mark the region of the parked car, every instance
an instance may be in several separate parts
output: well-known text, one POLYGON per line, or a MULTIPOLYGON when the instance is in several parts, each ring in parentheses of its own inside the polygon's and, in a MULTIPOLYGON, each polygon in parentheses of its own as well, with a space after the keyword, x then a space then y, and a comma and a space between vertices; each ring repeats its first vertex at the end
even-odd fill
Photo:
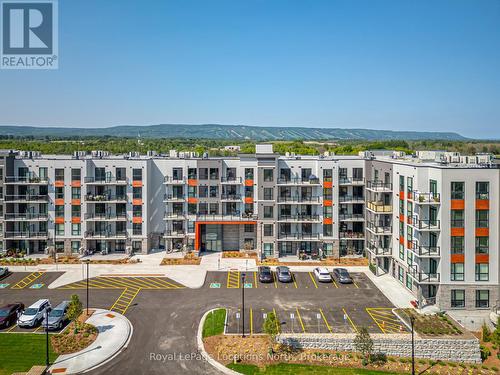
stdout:
POLYGON ((333 274, 335 278, 340 282, 338 283, 347 284, 353 283, 353 280, 346 268, 334 268, 333 270, 333 274))
MULTIPOLYGON (((49 312, 48 317, 48 329, 61 329, 68 320, 67 312, 69 307, 70 301, 63 301, 49 312)), ((47 327, 46 317, 43 318, 42 325, 43 327, 47 327)))
POLYGON ((282 282, 287 283, 292 281, 293 280, 292 275, 288 267, 284 266, 280 266, 276 268, 277 277, 280 282, 282 282))
POLYGON ((6 328, 16 323, 18 317, 24 309, 24 304, 20 303, 13 303, 0 307, 0 328, 6 328))
POLYGON ((8 267, 0 267, 0 278, 3 277, 7 276, 9 273, 9 271, 8 267))
POLYGON ((29 327, 31 328, 37 326, 44 318, 46 311, 51 309, 50 303, 48 299, 41 299, 36 302, 23 311, 23 313, 18 317, 17 323, 19 327, 29 327))
POLYGON ((315 277, 318 282, 331 282, 332 280, 331 276, 329 272, 326 267, 316 267, 313 271, 313 273, 315 277))
POLYGON ((258 269, 258 277, 260 282, 265 283, 270 283, 274 281, 274 279, 270 267, 266 266, 260 266, 258 269))

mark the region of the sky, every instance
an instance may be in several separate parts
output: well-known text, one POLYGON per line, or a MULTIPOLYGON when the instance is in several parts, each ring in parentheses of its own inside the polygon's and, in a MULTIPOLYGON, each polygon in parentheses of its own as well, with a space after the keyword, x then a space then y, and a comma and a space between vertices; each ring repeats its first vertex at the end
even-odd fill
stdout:
POLYGON ((500 138, 500 0, 344 0, 157 0, 59 0, 59 69, 54 71, 0 70, 0 125, 72 126, 93 127, 171 123, 199 124, 204 123, 289 126, 364 128, 400 130, 453 131, 473 138, 500 138))

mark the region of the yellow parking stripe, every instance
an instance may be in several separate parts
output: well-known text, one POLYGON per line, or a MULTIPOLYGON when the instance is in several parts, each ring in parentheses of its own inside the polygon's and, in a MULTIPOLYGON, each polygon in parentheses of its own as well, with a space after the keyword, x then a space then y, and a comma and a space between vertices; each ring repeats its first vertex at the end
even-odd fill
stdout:
POLYGON ((132 289, 125 289, 122 293, 118 298, 110 309, 112 311, 114 311, 120 313, 124 315, 135 298, 139 292, 141 288, 136 288, 132 289))
POLYGON ((311 272, 309 272, 309 275, 312 281, 315 286, 315 288, 318 288, 318 286, 311 272))
POLYGON ((381 331, 382 333, 386 333, 386 332, 383 327, 379 324, 378 320, 374 318, 374 317, 371 313, 367 307, 366 309, 365 309, 372 319, 377 325, 381 331))
POLYGON ((355 282, 353 282, 353 285, 357 288, 359 289, 359 287, 357 283, 355 282))
POLYGON ((275 272, 272 273, 273 277, 273 281, 276 289, 277 287, 278 289, 277 285, 277 277, 275 272))
POLYGON ((355 332, 358 333, 358 330, 349 316, 346 311, 345 308, 342 308, 342 309, 344 313, 347 318, 347 319, 350 323, 355 332))
POLYGON ((292 278, 295 288, 298 288, 296 281, 296 279, 295 274, 292 274, 292 278))
POLYGON ((296 312, 300 323, 302 328, 304 334, 306 332, 301 316, 299 311, 297 307, 296 309, 296 312))
POLYGON ((326 318, 321 308, 319 310, 325 324, 330 333, 333 333, 332 329, 328 323, 326 318))
POLYGON ((135 280, 134 278, 126 278, 126 279, 111 277, 100 277, 99 279, 103 280, 111 284, 121 285, 122 287, 129 288, 140 288, 145 287, 145 284, 135 280))
POLYGON ((227 283, 227 288, 239 288, 240 286, 240 272, 238 271, 230 271, 228 272, 227 283))
POLYGON ((12 285, 11 289, 23 289, 26 287, 41 276, 42 276, 44 272, 38 272, 38 271, 30 274, 25 277, 13 286, 12 285))
POLYGON ((333 278, 332 277, 332 281, 335 287, 335 288, 339 288, 339 287, 333 278))
POLYGON ((258 288, 258 282, 257 273, 258 272, 254 271, 254 280, 255 288, 258 288))
POLYGON ((145 278, 147 279, 152 283, 154 283, 164 287, 164 288, 175 289, 179 289, 184 288, 184 286, 175 284, 162 279, 161 279, 150 277, 145 278))
POLYGON ((391 308, 366 308, 367 312, 383 333, 395 333, 400 332, 402 328, 402 324, 397 317, 394 316, 391 308))

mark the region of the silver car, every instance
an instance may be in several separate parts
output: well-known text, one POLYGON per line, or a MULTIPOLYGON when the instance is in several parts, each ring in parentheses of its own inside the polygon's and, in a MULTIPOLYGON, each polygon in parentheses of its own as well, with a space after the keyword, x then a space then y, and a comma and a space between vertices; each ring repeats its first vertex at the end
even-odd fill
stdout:
POLYGON ((276 269, 276 271, 277 277, 280 282, 287 283, 293 281, 292 275, 288 267, 284 266, 278 266, 276 269))
MULTIPOLYGON (((48 315, 48 329, 61 329, 68 320, 67 313, 70 301, 63 301, 53 309, 52 309, 48 315)), ((42 323, 42 327, 47 327, 47 322, 45 317, 42 323)))
POLYGON ((9 273, 9 269, 6 267, 0 267, 0 278, 8 275, 9 273))

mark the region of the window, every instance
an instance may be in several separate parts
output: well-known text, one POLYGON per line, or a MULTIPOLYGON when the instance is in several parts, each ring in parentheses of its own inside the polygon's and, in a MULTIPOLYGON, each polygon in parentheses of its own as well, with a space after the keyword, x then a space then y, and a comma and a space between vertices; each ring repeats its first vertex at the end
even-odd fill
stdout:
POLYGON ((188 198, 192 198, 196 197, 197 187, 195 186, 188 186, 188 198))
POLYGON ((208 180, 208 168, 199 168, 198 173, 199 171, 199 179, 202 180, 208 180))
POLYGON ((463 200, 465 197, 465 183, 463 182, 451 182, 451 199, 456 199, 463 200))
POLYGON ((412 177, 408 177, 407 180, 407 192, 410 193, 413 191, 413 179, 412 177))
POLYGON ((182 180, 183 178, 183 169, 181 168, 172 168, 172 179, 175 180, 182 180))
POLYGON ((244 232, 247 233, 253 233, 254 231, 254 224, 245 224, 244 227, 244 232))
POLYGON ((403 283, 404 279, 404 269, 400 266, 398 266, 398 278, 401 283, 403 283))
POLYGON ((323 188, 323 199, 326 200, 332 200, 333 193, 332 192, 332 188, 323 188))
POLYGON ((142 187, 133 187, 133 199, 142 199, 142 187))
POLYGON ((333 173, 332 169, 324 169, 323 172, 323 181, 327 182, 331 182, 332 181, 333 173))
POLYGON ((71 241, 71 252, 74 253, 78 253, 81 246, 81 242, 79 241, 71 241))
POLYGON ((188 168, 188 179, 197 179, 197 169, 195 168, 188 168))
POLYGON ((117 167, 115 170, 116 180, 119 181, 126 181, 126 168, 122 167, 117 167))
POLYGON ((218 186, 210 186, 210 195, 209 193, 210 198, 217 198, 218 196, 218 186))
POLYGON ((487 210, 476 210, 476 228, 488 228, 489 226, 489 211, 487 210))
POLYGON ((198 189, 199 197, 202 198, 207 198, 208 196, 208 186, 199 186, 199 191, 198 189))
POLYGON ((465 246, 464 237, 462 236, 452 236, 451 239, 451 254, 464 254, 464 244, 465 246))
POLYGON ((81 169, 71 169, 71 181, 81 181, 81 169))
POLYGON ((411 202, 407 202, 407 217, 410 218, 413 216, 413 203, 411 202))
POLYGON ((333 235, 333 225, 331 224, 324 224, 323 227, 323 236, 328 237, 332 237, 333 235))
POLYGON ((64 205, 56 205, 55 208, 55 216, 58 217, 64 217, 64 205))
POLYGON ((212 215, 217 215, 219 210, 219 204, 217 203, 210 203, 209 206, 209 214, 212 215))
POLYGON ((55 199, 63 199, 64 197, 64 187, 55 187, 55 199))
POLYGON ((464 226, 464 210, 451 210, 451 223, 450 223, 452 228, 463 228, 464 226))
POLYGON ((489 279, 489 264, 487 263, 477 263, 475 266, 475 280, 478 281, 488 281, 489 279))
POLYGON ((291 170, 288 168, 284 168, 280 169, 280 180, 286 181, 290 181, 291 179, 291 170))
POLYGON ((304 181, 308 181, 310 178, 312 174, 312 169, 310 168, 302 168, 301 171, 301 179, 304 181))
POLYGON ((133 223, 133 235, 142 235, 142 223, 133 223))
POLYGON ((253 197, 253 195, 254 187, 252 186, 245 186, 245 190, 244 191, 245 197, 249 198, 253 197))
POLYGON ((404 205, 404 200, 400 199, 399 204, 399 213, 400 215, 404 215, 404 209, 405 203, 404 205))
POLYGON ((273 206, 264 206, 264 218, 273 218, 273 206))
POLYGON ((264 243, 264 256, 273 256, 274 252, 274 243, 264 243))
POLYGON ((40 167, 39 170, 39 176, 40 180, 45 181, 47 181, 48 177, 48 168, 46 167, 40 167))
POLYGON ((77 223, 78 224, 72 224, 72 236, 77 236, 81 235, 81 224, 77 223))
POLYGON ((457 308, 461 308, 465 307, 465 290, 451 290, 451 307, 457 308))
POLYGON ((404 192, 405 181, 405 177, 401 175, 399 177, 399 190, 400 192, 404 192))
POLYGON ((253 180, 254 176, 254 169, 252 168, 245 168, 245 179, 248 180, 253 180))
POLYGON ((197 205, 194 203, 189 203, 188 206, 188 214, 191 215, 196 215, 197 211, 197 205))
POLYGON ((72 199, 81 199, 81 188, 77 187, 72 187, 71 192, 72 190, 72 199))
POLYGON ((55 170, 55 180, 58 181, 64 181, 64 169, 58 169, 60 168, 56 169, 55 170))
POLYGON ((208 213, 208 204, 203 202, 198 204, 198 213, 201 215, 207 215, 208 213))
POLYGON ((475 303, 476 308, 489 308, 489 290, 476 290, 476 305, 475 303))
POLYGON ((63 236, 65 232, 64 231, 64 224, 55 224, 55 229, 56 235, 61 236, 63 236))
POLYGON ((133 205, 133 217, 142 217, 142 206, 140 205, 133 205))
POLYGON ((403 222, 399 222, 399 234, 400 238, 404 238, 405 235, 404 230, 404 224, 403 222))
POLYGON ((271 224, 264 224, 264 236, 270 237, 268 236, 273 236, 273 230, 274 226, 271 224))
POLYGON ((413 259, 411 250, 407 250, 407 264, 410 268, 413 264, 413 259))
POLYGON ((406 277, 406 287, 410 290, 412 290, 412 280, 409 274, 407 272, 406 277))
POLYGON ((217 168, 210 168, 210 180, 218 180, 219 178, 219 169, 217 168))
POLYGON ((483 200, 485 200, 489 199, 489 182, 476 182, 476 199, 483 200))
POLYGON ((353 168, 353 181, 362 181, 363 179, 363 168, 353 168))
POLYGON ((489 237, 476 237, 475 240, 475 250, 476 254, 488 254, 489 252, 489 237))
POLYGON ((451 280, 454 281, 464 281, 464 263, 451 263, 451 280))
POLYGON ((273 200, 273 188, 264 188, 264 200, 273 200))
POLYGON ((429 182, 429 190, 433 197, 436 197, 437 195, 437 181, 435 180, 430 179, 429 182))
POLYGON ((81 206, 79 205, 72 205, 71 207, 71 211, 72 217, 81 217, 81 206))
POLYGON ((134 168, 133 171, 133 181, 142 181, 142 175, 143 177, 142 169, 134 168))
POLYGON ((272 182, 273 180, 273 169, 264 169, 263 171, 264 181, 267 182, 272 182))
POLYGON ((403 244, 399 244, 399 257, 402 261, 403 260, 405 259, 404 250, 404 246, 403 244))
POLYGON ((333 209, 332 206, 324 206, 323 209, 323 214, 324 218, 332 218, 333 213, 333 209))

